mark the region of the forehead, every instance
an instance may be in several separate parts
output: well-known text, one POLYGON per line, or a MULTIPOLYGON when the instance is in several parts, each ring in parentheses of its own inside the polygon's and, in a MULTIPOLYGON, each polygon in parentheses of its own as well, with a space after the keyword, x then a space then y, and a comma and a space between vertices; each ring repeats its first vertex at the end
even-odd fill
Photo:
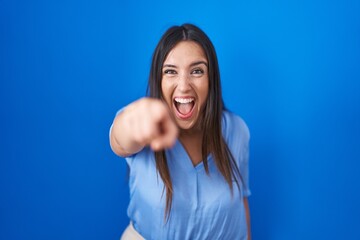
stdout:
POLYGON ((190 64, 195 61, 203 61, 207 62, 207 58, 205 53, 202 47, 197 43, 193 41, 182 41, 175 45, 175 46, 168 54, 164 62, 164 64, 182 65, 186 65, 190 64))

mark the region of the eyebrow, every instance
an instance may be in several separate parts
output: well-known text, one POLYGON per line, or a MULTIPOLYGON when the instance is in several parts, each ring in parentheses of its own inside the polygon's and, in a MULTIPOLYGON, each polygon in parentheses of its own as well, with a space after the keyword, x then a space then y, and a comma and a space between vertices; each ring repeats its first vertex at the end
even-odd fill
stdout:
MULTIPOLYGON (((190 66, 191 67, 198 65, 203 64, 207 67, 208 67, 208 63, 204 61, 198 61, 191 63, 190 66)), ((167 64, 163 65, 163 68, 167 67, 176 68, 177 68, 177 66, 172 64, 167 64)))
POLYGON ((163 68, 167 67, 176 68, 177 68, 177 66, 170 64, 167 64, 163 65, 163 68))
POLYGON ((192 66, 190 67, 198 65, 203 64, 207 67, 208 67, 208 63, 204 61, 199 61, 195 62, 189 65, 192 66))

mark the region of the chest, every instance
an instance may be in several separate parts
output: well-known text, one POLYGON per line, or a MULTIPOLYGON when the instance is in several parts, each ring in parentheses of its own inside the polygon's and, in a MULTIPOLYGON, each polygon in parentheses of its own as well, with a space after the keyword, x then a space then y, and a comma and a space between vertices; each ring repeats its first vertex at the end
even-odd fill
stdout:
POLYGON ((172 150, 166 152, 167 160, 173 187, 173 197, 170 218, 166 224, 164 221, 164 216, 166 195, 163 191, 164 184, 161 179, 156 173, 156 164, 151 154, 146 160, 138 155, 138 159, 134 159, 129 182, 130 188, 130 203, 128 209, 128 213, 130 218, 136 225, 142 234, 149 239, 202 239, 206 236, 211 239, 242 239, 237 235, 246 232, 245 217, 241 189, 238 189, 234 182, 234 189, 232 194, 227 183, 217 169, 214 160, 210 155, 208 158, 209 174, 206 173, 202 162, 194 166, 184 148, 178 142, 172 150), (221 225, 233 227, 224 229, 217 227, 221 225))
MULTIPOLYGON (((206 173, 202 161, 194 167, 189 155, 185 153, 185 149, 181 148, 167 153, 168 165, 172 181, 173 190, 172 213, 173 216, 182 215, 186 212, 189 214, 200 213, 200 212, 210 214, 213 212, 228 212, 238 208, 242 198, 240 190, 234 182, 232 193, 229 186, 217 168, 212 156, 208 157, 209 174, 206 173)), ((156 165, 154 160, 154 164, 149 164, 146 168, 138 167, 135 178, 130 184, 130 189, 134 190, 134 200, 137 202, 146 203, 146 206, 156 209, 162 214, 166 204, 165 201, 166 197, 163 193, 164 184, 162 180, 156 173, 156 165)))
POLYGON ((182 146, 184 149, 188 157, 191 161, 193 165, 194 166, 198 165, 203 160, 202 153, 202 139, 199 137, 190 137, 186 138, 183 138, 181 141, 182 146))

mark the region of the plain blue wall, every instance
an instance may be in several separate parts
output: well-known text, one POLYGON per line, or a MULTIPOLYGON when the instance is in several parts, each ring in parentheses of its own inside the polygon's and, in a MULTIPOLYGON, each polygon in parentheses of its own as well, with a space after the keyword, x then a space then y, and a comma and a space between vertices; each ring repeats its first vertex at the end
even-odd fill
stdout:
POLYGON ((119 108, 144 95, 152 52, 162 33, 171 25, 189 22, 197 24, 210 36, 217 50, 222 76, 224 99, 228 107, 246 120, 251 130, 251 145, 250 180, 253 194, 250 198, 253 239, 360 239, 360 69, 360 1, 327 1, 323 0, 303 1, 237 1, 233 4, 222 0, 218 3, 186 1, 176 2, 130 1, 19 1, 1 0, 0 5, 0 106, 1 113, 0 176, 0 239, 118 239, 128 222, 126 211, 128 196, 126 163, 111 152, 108 142, 108 131, 115 113, 119 108))

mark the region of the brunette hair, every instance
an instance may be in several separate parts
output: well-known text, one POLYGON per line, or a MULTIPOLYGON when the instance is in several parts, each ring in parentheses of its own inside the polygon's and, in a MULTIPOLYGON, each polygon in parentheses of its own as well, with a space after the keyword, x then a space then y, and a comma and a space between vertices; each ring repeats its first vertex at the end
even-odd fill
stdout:
MULTIPOLYGON (((202 123, 203 136, 202 143, 202 155, 203 163, 206 173, 209 174, 207 156, 209 153, 213 156, 218 169, 228 184, 232 194, 233 192, 233 181, 235 181, 239 189, 239 180, 242 180, 240 172, 238 167, 222 135, 222 129, 221 125, 222 119, 222 113, 225 108, 222 97, 222 95, 218 62, 214 46, 206 34, 201 29, 194 25, 190 24, 184 24, 180 26, 173 26, 166 31, 160 40, 154 52, 149 76, 147 92, 149 96, 154 98, 163 99, 161 88, 162 74, 163 64, 169 52, 181 41, 194 41, 202 47, 207 58, 208 64, 209 90, 207 99, 203 110, 202 123)), ((164 183, 164 187, 166 190, 166 205, 164 217, 168 219, 171 210, 173 190, 171 178, 164 149, 155 153, 156 167, 158 172, 164 183)))

